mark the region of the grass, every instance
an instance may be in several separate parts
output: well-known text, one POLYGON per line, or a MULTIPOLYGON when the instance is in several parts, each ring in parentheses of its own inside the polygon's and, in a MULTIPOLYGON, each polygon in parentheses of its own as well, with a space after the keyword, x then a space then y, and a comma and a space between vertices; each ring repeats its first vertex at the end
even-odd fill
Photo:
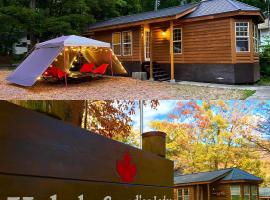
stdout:
POLYGON ((263 86, 270 86, 270 76, 263 76, 259 82, 258 81, 258 85, 263 86))
POLYGON ((248 98, 257 92, 254 90, 243 90, 243 92, 241 100, 244 100, 248 98))

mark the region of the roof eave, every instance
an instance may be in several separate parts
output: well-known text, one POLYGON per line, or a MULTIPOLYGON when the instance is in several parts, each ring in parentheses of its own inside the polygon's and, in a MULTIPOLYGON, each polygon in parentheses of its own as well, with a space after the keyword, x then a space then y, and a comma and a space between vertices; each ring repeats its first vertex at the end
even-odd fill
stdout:
POLYGON ((92 28, 90 27, 86 34, 90 32, 102 31, 107 30, 118 28, 123 28, 131 26, 138 26, 143 24, 147 24, 156 23, 167 21, 178 19, 185 16, 186 15, 190 14, 192 12, 196 9, 197 5, 195 5, 185 11, 181 13, 180 14, 163 17, 160 17, 146 20, 142 20, 134 22, 119 24, 115 25, 111 25, 94 28, 92 28))
POLYGON ((185 22, 196 21, 212 19, 219 18, 227 17, 242 16, 258 16, 260 20, 258 21, 263 22, 264 22, 264 18, 265 19, 261 11, 260 10, 254 11, 250 11, 236 10, 238 11, 233 11, 221 13, 214 14, 201 16, 189 18, 184 19, 183 21, 185 22))
POLYGON ((263 182, 263 180, 251 180, 244 179, 240 180, 222 180, 219 182, 223 184, 226 183, 255 183, 259 184, 263 182))
POLYGON ((212 182, 192 182, 188 183, 175 183, 174 186, 177 187, 187 186, 196 185, 210 184, 212 182))

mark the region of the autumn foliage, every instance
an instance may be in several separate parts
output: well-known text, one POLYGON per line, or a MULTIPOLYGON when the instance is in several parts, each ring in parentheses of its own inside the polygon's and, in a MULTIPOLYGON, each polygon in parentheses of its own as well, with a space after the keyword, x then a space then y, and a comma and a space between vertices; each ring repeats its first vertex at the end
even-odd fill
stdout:
POLYGON ((179 101, 172 112, 168 116, 166 120, 152 122, 151 125, 154 129, 163 131, 167 133, 167 149, 168 157, 175 161, 175 168, 184 173, 190 173, 204 171, 215 170, 232 167, 238 167, 245 170, 262 177, 266 176, 267 167, 261 159, 262 154, 254 143, 250 141, 250 138, 259 139, 260 135, 258 128, 260 119, 252 113, 255 107, 260 107, 262 103, 257 102, 225 101, 179 101))

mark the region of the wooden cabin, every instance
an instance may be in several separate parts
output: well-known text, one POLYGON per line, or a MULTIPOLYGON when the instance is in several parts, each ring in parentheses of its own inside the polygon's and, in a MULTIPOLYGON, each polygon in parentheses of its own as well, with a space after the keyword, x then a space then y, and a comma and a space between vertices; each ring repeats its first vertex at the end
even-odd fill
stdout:
POLYGON ((130 76, 134 72, 148 71, 150 80, 160 80, 183 81, 181 80, 192 81, 226 83, 236 84, 245 83, 254 83, 260 79, 260 72, 258 48, 259 39, 258 28, 258 23, 264 22, 264 16, 258 8, 233 0, 208 0, 193 4, 189 4, 143 13, 115 18, 107 21, 101 22, 91 25, 85 35, 95 39, 111 43, 115 54, 117 55, 128 71, 130 76))
POLYGON ((231 168, 229 169, 224 169, 215 171, 199 173, 185 175, 175 176, 174 181, 174 185, 175 189, 174 191, 175 199, 180 200, 259 200, 258 189, 259 185, 264 180, 238 168, 231 168))

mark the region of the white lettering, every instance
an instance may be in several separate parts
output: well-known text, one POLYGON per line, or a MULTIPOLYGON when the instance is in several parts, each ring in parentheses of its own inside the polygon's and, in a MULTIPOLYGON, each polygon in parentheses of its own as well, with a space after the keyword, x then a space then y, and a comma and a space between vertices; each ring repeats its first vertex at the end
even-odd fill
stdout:
POLYGON ((23 200, 34 200, 34 197, 23 197, 23 200))
POLYGON ((83 200, 84 199, 84 195, 80 195, 78 198, 79 200, 83 200))
POLYGON ((112 197, 111 196, 107 196, 103 199, 106 200, 112 200, 112 197))
POLYGON ((51 199, 52 200, 57 200, 57 195, 54 195, 50 197, 51 199))
POLYGON ((20 197, 8 197, 7 200, 20 200, 20 197))

